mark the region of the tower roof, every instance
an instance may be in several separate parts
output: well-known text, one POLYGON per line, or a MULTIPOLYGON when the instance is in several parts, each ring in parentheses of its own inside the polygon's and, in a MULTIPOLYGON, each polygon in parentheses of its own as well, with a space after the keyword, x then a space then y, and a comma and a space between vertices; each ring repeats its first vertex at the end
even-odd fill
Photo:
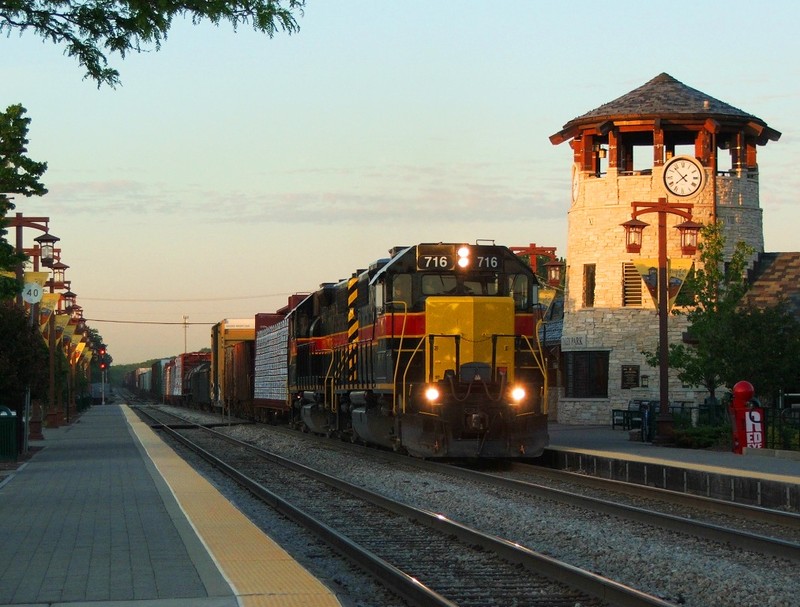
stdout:
POLYGON ((554 145, 573 136, 579 127, 596 124, 610 120, 651 119, 661 119, 681 121, 714 119, 723 122, 736 122, 746 124, 759 125, 763 140, 777 140, 781 134, 767 126, 766 121, 682 83, 666 73, 661 73, 650 81, 626 94, 602 105, 566 123, 560 132, 550 137, 554 145))
POLYGON ((760 308, 771 306, 783 301, 787 308, 796 318, 800 319, 800 252, 780 252, 776 253, 761 253, 750 277, 750 288, 743 298, 744 303, 760 308))

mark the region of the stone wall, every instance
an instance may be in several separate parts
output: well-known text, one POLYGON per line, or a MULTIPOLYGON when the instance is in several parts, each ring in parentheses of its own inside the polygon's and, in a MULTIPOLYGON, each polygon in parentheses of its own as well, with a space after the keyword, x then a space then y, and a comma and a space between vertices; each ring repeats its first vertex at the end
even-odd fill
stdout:
MULTIPOLYGON (((641 254, 626 253, 623 223, 631 218, 632 202, 654 202, 667 195, 662 184, 662 167, 632 175, 619 175, 615 169, 600 177, 581 173, 577 195, 568 214, 568 235, 564 325, 561 351, 588 350, 604 350, 609 352, 609 376, 608 399, 558 399, 557 418, 560 423, 589 424, 610 424, 611 409, 625 406, 631 398, 659 398, 658 369, 647 366, 641 351, 656 351, 658 339, 658 319, 655 303, 645 287, 641 306, 623 307, 623 264, 637 258, 658 258, 658 217, 656 213, 642 215, 638 218, 651 225, 644 229, 641 254), (649 388, 621 389, 621 365, 639 365, 641 374, 649 376, 649 388), (583 274, 585 264, 595 264, 594 308, 585 308, 583 298, 583 274)), ((686 199, 668 198, 669 202, 693 203, 693 220, 706 224, 711 218, 715 189, 717 193, 717 216, 723 223, 729 252, 737 241, 743 240, 759 251, 763 251, 762 211, 759 207, 757 175, 737 174, 717 176, 715 188, 707 170, 705 187, 696 196, 686 199)), ((669 215, 667 226, 667 255, 673 259, 681 257, 679 232, 675 226, 685 220, 676 215, 669 215)), ((670 374, 670 397, 674 400, 703 400, 705 391, 684 388, 674 374, 670 374)), ((685 318, 671 315, 668 322, 670 343, 677 343, 686 329, 685 318)))

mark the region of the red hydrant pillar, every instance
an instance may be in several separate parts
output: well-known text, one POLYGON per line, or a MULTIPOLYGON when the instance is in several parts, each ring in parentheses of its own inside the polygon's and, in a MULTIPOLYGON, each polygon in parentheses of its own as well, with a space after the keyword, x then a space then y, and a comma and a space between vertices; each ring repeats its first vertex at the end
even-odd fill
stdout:
POLYGON ((733 453, 741 454, 744 448, 765 448, 765 430, 763 409, 752 405, 750 401, 755 393, 754 387, 748 381, 739 381, 733 388, 733 397, 730 409, 732 422, 733 453))

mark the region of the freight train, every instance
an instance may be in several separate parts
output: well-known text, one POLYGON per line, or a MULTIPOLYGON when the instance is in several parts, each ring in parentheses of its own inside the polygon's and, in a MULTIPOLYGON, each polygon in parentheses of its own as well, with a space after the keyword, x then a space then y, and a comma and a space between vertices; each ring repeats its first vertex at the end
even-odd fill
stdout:
POLYGON ((538 304, 538 280, 528 264, 509 249, 487 240, 471 245, 456 243, 427 243, 391 249, 390 255, 338 282, 322 284, 315 292, 290 296, 287 306, 274 313, 256 315, 253 323, 225 320, 213 328, 211 355, 192 370, 183 383, 190 391, 177 399, 181 404, 222 408, 227 413, 256 420, 287 423, 303 430, 384 447, 418 457, 455 459, 538 457, 548 444, 546 363, 537 337, 541 308, 538 304))

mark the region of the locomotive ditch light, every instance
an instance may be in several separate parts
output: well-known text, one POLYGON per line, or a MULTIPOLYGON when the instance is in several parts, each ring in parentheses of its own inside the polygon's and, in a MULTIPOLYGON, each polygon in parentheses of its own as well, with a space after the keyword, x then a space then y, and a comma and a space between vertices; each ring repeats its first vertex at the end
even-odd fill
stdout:
POLYGON ((425 391, 425 396, 428 401, 432 404, 439 400, 440 394, 439 389, 434 386, 428 386, 425 391))
POLYGON ((515 404, 519 404, 526 396, 526 392, 524 388, 520 386, 517 386, 512 389, 510 393, 511 397, 515 404))
POLYGON ((470 251, 469 247, 465 246, 460 246, 457 252, 458 259, 457 264, 460 268, 464 268, 470 265, 470 251))

